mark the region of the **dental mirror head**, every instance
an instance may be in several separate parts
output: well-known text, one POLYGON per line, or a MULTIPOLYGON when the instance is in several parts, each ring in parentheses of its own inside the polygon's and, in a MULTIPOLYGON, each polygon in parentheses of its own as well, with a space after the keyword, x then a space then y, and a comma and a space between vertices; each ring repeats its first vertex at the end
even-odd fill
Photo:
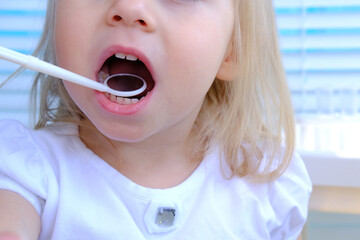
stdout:
POLYGON ((111 75, 105 79, 104 84, 108 86, 109 88, 113 90, 114 91, 108 92, 110 93, 117 96, 124 97, 129 97, 138 95, 145 91, 147 87, 146 81, 141 77, 133 74, 127 73, 122 73, 120 74, 111 75), (113 94, 116 93, 117 91, 117 94, 113 94))

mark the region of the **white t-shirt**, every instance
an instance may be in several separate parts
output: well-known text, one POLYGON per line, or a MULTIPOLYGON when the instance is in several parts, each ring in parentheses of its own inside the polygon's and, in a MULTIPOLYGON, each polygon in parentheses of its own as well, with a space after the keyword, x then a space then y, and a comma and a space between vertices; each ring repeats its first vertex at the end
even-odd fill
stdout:
POLYGON ((221 171, 218 155, 216 151, 205 157, 200 165, 190 177, 178 186, 167 189, 152 189, 143 187, 129 180, 106 163, 85 146, 78 136, 78 128, 75 124, 62 123, 40 130, 30 130, 16 121, 0 121, 0 189, 6 189, 19 193, 33 205, 41 217, 42 223, 42 231, 39 239, 49 240, 84 239, 88 240, 95 239, 110 239, 142 240, 147 239, 196 240, 229 240, 233 239, 256 240, 272 239, 276 240, 297 238, 306 219, 308 202, 311 189, 311 183, 302 160, 296 155, 285 173, 273 183, 253 183, 244 178, 235 177, 229 180, 224 178, 221 171))

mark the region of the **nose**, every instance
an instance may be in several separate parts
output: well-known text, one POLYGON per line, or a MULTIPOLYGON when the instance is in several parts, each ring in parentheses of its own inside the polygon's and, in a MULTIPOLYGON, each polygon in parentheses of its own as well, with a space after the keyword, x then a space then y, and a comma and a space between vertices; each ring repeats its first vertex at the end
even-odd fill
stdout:
POLYGON ((122 24, 128 26, 141 28, 143 30, 149 32, 154 31, 156 23, 155 22, 155 18, 152 12, 151 8, 151 4, 149 0, 115 0, 109 11, 107 19, 108 23, 113 26, 121 25, 122 24))

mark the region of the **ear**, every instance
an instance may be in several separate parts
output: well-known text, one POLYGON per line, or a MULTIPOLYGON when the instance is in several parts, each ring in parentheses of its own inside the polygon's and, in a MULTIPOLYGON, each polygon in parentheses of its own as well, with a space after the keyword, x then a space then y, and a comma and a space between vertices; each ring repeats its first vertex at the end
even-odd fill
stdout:
POLYGON ((226 54, 216 76, 219 79, 225 81, 231 81, 235 79, 238 75, 239 70, 238 67, 238 60, 234 51, 234 46, 232 41, 231 41, 226 52, 226 54))

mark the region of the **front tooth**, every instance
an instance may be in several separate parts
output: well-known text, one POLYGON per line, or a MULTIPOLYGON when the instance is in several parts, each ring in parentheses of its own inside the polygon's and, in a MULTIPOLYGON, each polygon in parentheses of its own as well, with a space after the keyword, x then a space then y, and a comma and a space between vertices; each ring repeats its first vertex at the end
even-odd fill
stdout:
POLYGON ((125 59, 126 59, 126 55, 122 53, 118 53, 114 55, 118 58, 125 59))
POLYGON ((117 103, 122 104, 124 102, 124 98, 123 97, 119 97, 119 95, 116 100, 117 103))
POLYGON ((114 102, 116 102, 117 101, 117 97, 116 96, 111 94, 110 96, 110 100, 114 102))
POLYGON ((123 104, 127 105, 131 104, 131 100, 128 98, 124 98, 123 104))
POLYGON ((132 61, 136 61, 137 59, 138 58, 132 55, 127 55, 126 58, 126 60, 132 61))
POLYGON ((133 104, 138 102, 139 100, 135 98, 132 98, 131 100, 131 104, 132 102, 133 104))

